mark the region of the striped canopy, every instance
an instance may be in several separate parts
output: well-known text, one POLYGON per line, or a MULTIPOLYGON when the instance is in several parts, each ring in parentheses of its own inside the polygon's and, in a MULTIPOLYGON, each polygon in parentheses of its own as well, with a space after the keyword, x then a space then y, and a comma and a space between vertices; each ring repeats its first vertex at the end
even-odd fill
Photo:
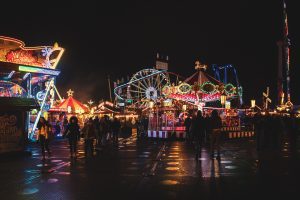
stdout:
POLYGON ((54 106, 48 111, 53 112, 64 112, 80 114, 84 113, 88 113, 89 111, 88 107, 82 104, 82 103, 75 99, 70 95, 67 99, 62 101, 59 105, 55 106, 54 106))

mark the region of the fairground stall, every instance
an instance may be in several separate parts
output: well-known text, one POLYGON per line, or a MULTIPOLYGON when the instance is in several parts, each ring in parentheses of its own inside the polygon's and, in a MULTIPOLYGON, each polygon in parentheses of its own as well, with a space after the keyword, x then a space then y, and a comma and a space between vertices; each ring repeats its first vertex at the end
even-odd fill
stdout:
MULTIPOLYGON (((185 138, 185 128, 183 122, 188 113, 192 115, 198 110, 206 111, 208 115, 213 108, 219 109, 221 114, 224 113, 225 117, 224 122, 231 126, 234 120, 234 116, 227 114, 223 111, 231 109, 231 104, 237 107, 242 103, 242 87, 239 85, 235 69, 230 65, 221 67, 213 66, 215 73, 215 77, 210 76, 206 71, 207 66, 197 61, 195 66, 196 72, 186 79, 180 76, 162 69, 145 69, 134 74, 128 83, 122 84, 115 87, 114 91, 118 101, 122 103, 127 103, 127 107, 133 107, 138 110, 142 110, 143 116, 148 115, 149 122, 148 127, 148 137, 163 138, 176 137, 185 138), (229 82, 228 75, 231 69, 234 73, 235 83, 229 82), (223 74, 227 78, 222 78, 223 74)), ((233 126, 239 126, 238 123, 233 126)))
POLYGON ((56 77, 60 74, 60 71, 56 68, 65 50, 56 43, 52 46, 25 47, 25 43, 17 39, 1 36, 0 37, 0 97, 32 98, 38 101, 39 105, 39 109, 34 109, 28 113, 26 120, 26 130, 30 139, 33 139, 37 124, 41 115, 42 117, 52 106, 55 101, 56 95, 55 96, 57 90, 55 86, 56 77))
MULTIPOLYGON (((88 106, 85 105, 79 101, 74 98, 73 96, 74 90, 73 92, 71 89, 67 91, 68 97, 67 99, 62 99, 61 102, 56 105, 52 106, 50 110, 49 111, 50 117, 52 120, 50 121, 58 121, 61 125, 61 126, 65 125, 64 121, 69 120, 71 116, 75 116, 77 117, 79 121, 79 125, 82 127, 84 125, 84 121, 88 118, 90 117, 90 112, 88 106)), ((62 126, 62 132, 64 128, 62 126)))
POLYGON ((99 116, 97 117, 101 118, 105 115, 110 116, 108 117, 112 118, 116 115, 121 113, 120 109, 116 108, 112 102, 108 101, 104 101, 102 102, 98 105, 96 110, 92 112, 94 116, 99 116))

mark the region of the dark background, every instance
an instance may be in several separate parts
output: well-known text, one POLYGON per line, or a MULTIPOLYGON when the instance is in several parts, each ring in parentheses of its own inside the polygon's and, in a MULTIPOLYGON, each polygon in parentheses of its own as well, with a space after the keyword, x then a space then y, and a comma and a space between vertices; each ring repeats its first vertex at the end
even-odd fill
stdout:
MULTIPOLYGON (((154 65, 157 51, 170 57, 170 63, 169 70, 185 76, 191 75, 194 71, 194 62, 198 59, 205 64, 232 64, 237 68, 240 81, 244 89, 244 102, 249 105, 252 98, 261 99, 263 91, 270 85, 271 95, 274 101, 276 97, 277 65, 277 48, 276 41, 282 37, 282 0, 269 0, 265 1, 257 0, 214 0, 206 1, 200 0, 196 3, 181 1, 181 3, 167 2, 145 2, 139 1, 108 4, 84 1, 66 3, 60 2, 25 2, 21 5, 15 2, 10 5, 2 5, 0 15, 1 19, 0 34, 17 38, 24 41, 27 46, 52 45, 56 42, 66 50, 58 67, 62 72, 58 79, 58 87, 62 95, 66 97, 66 90, 72 88, 75 92, 75 97, 85 102, 91 98, 95 101, 109 97, 107 76, 110 75, 113 80, 124 78, 143 68, 154 65)), ((299 72, 300 30, 297 21, 300 17, 299 9, 297 1, 286 0, 288 12, 290 38, 292 43, 291 50, 291 80, 292 101, 299 104, 300 89, 297 89, 299 72)))

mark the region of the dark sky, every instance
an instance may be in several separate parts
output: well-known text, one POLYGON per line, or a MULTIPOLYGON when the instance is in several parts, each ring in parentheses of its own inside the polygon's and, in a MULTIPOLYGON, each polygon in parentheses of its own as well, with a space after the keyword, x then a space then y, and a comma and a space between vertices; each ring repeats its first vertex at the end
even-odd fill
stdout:
MULTIPOLYGON (((10 36, 23 40, 28 46, 47 45, 52 45, 57 42, 66 49, 65 53, 58 67, 62 72, 58 79, 58 86, 63 96, 66 96, 65 91, 71 87, 75 92, 75 97, 85 101, 91 98, 96 101, 108 97, 107 74, 114 79, 130 76, 137 71, 154 64, 157 51, 169 56, 170 60, 169 70, 185 76, 191 75, 194 71, 194 62, 198 59, 207 64, 233 64, 238 71, 240 81, 244 88, 245 103, 250 104, 249 99, 254 98, 261 99, 263 90, 270 85, 273 100, 276 96, 277 60, 277 50, 276 41, 280 39, 282 30, 282 21, 281 0, 212 0, 206 1, 200 0, 196 3, 164 3, 160 2, 156 3, 139 1, 119 4, 115 1, 110 5, 85 1, 73 2, 69 4, 59 3, 24 3, 24 5, 5 5, 6 9, 2 6, 0 14, 1 20, 0 35, 10 36)), ((300 73, 300 55, 300 32, 299 25, 296 20, 300 18, 299 8, 296 1, 287 0, 291 45, 292 98, 294 102, 299 103, 300 91, 297 87, 297 79, 300 73)))

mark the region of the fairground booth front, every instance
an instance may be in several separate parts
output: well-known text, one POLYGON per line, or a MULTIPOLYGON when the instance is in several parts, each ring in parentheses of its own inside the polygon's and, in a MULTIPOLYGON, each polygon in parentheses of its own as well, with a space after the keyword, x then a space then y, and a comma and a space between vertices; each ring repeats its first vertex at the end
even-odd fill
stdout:
MULTIPOLYGON (((60 73, 57 66, 65 50, 56 43, 52 46, 46 46, 26 47, 24 43, 20 40, 8 37, 0 36, 0 95, 1 101, 9 103, 10 109, 1 110, 0 114, 1 126, 0 135, 8 140, 11 138, 21 137, 20 134, 24 134, 26 138, 33 139, 35 134, 38 121, 41 116, 47 117, 47 112, 51 107, 55 101, 57 90, 55 86, 56 78, 60 73), (10 131, 10 135, 6 135, 6 130, 10 127, 12 122, 19 124, 23 127, 21 133, 18 132, 19 135, 15 135, 10 131), (21 110, 22 114, 14 114, 14 112, 19 112, 21 110)), ((1 140, 1 145, 6 141, 1 140)))

